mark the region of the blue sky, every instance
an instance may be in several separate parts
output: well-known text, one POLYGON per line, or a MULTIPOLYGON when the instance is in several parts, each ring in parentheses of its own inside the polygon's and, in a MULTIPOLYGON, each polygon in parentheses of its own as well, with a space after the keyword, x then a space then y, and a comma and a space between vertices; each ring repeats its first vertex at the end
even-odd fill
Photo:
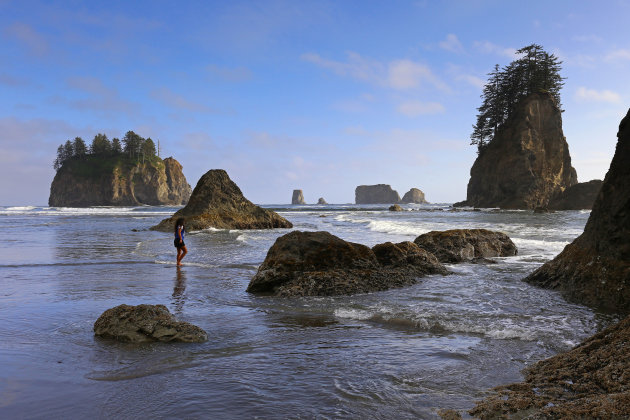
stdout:
POLYGON ((107 2, 0 0, 0 205, 46 205, 57 146, 78 135, 89 143, 97 132, 121 138, 128 129, 160 141, 162 157, 175 156, 192 187, 208 169, 224 168, 249 199, 257 203, 290 203, 292 189, 303 189, 306 202, 315 203, 320 196, 333 203, 353 202, 356 185, 388 183, 402 195, 413 186, 422 189, 431 203, 464 200, 475 149, 468 142, 483 83, 494 64, 506 65, 515 58, 514 50, 534 42, 563 59, 563 128, 580 182, 604 177, 613 156, 618 125, 630 105, 630 1, 324 1, 111 1, 107 2))

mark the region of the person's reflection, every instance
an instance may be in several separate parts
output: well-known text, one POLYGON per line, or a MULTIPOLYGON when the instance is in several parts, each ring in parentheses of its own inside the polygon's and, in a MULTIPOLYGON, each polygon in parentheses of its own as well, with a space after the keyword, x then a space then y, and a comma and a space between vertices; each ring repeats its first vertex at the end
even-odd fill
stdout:
POLYGON ((176 273, 175 283, 172 297, 176 313, 181 313, 184 304, 186 299, 185 295, 186 281, 185 275, 183 270, 182 270, 181 266, 177 266, 176 273))

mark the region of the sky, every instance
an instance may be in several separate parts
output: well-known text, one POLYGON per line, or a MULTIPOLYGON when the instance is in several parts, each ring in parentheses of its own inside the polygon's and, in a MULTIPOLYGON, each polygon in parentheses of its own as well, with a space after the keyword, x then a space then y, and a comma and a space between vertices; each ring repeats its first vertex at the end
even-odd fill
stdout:
POLYGON ((302 189, 308 204, 323 196, 329 203, 353 203, 356 185, 389 184, 402 195, 412 187, 421 189, 430 203, 463 201, 476 151, 469 141, 485 79, 496 63, 503 67, 515 59, 515 50, 535 42, 562 60, 563 129, 580 182, 604 177, 614 153, 618 125, 630 105, 630 0, 588 1, 363 1, 292 0, 224 1, 109 1, 105 2, 0 0, 0 206, 46 205, 54 172, 52 165, 58 145, 79 135, 89 144, 96 133, 122 138, 129 129, 160 142, 161 157, 174 156, 183 166, 184 175, 192 186, 210 169, 225 169, 247 198, 258 204, 289 203, 294 189, 302 189))

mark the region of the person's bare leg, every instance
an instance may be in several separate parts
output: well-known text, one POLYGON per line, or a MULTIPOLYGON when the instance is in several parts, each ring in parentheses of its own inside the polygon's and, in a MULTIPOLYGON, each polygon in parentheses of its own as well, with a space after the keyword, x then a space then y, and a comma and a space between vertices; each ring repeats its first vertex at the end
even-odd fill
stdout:
POLYGON ((184 247, 178 248, 178 253, 181 249, 181 255, 178 255, 178 264, 176 265, 181 265, 181 261, 187 253, 187 249, 186 246, 182 246, 184 247))
POLYGON ((180 266, 181 264, 182 252, 182 248, 184 247, 178 247, 177 250, 177 264, 175 265, 180 266))

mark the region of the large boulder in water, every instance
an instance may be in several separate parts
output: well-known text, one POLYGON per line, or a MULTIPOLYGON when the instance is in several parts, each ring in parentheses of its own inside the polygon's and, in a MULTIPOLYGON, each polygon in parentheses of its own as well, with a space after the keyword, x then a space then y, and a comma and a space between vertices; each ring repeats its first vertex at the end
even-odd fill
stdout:
POLYGON ((427 203, 424 193, 419 189, 415 188, 411 188, 407 193, 405 193, 401 201, 402 203, 425 204, 427 203))
POLYGON ((188 230, 198 230, 210 228, 229 229, 254 229, 291 228, 293 224, 273 211, 265 209, 255 205, 244 197, 240 189, 229 177, 225 170, 215 169, 204 174, 198 182, 186 206, 178 211, 171 217, 162 221, 150 229, 164 231, 172 231, 176 219, 183 216, 186 220, 186 226, 188 230))
POLYGON ((293 190, 292 199, 292 204, 295 205, 302 205, 306 204, 305 199, 304 201, 303 191, 299 189, 295 189, 297 190, 293 190))
POLYGON ((178 322, 164 305, 148 305, 144 304, 133 306, 123 304, 105 311, 94 324, 94 332, 96 336, 114 339, 125 342, 139 343, 156 341, 165 342, 203 342, 207 340, 207 333, 197 326, 184 322, 178 322))
POLYGON ((375 185, 362 185, 355 188, 355 204, 395 204, 400 202, 400 197, 397 191, 393 190, 390 185, 384 184, 379 184, 375 185))
POLYGON ((563 134, 561 112, 552 96, 547 93, 534 93, 523 99, 517 106, 512 116, 506 121, 486 147, 481 152, 471 168, 471 175, 467 190, 467 198, 464 202, 456 203, 456 206, 493 207, 516 209, 531 209, 547 207, 550 199, 567 188, 577 183, 577 174, 571 163, 568 145, 563 134))
POLYGON ((568 188, 561 193, 551 199, 548 206, 548 210, 591 210, 603 183, 603 181, 599 180, 590 180, 592 181, 576 184, 568 188))
POLYGON ((630 316, 619 323, 589 338, 573 349, 537 363, 523 371, 526 379, 522 382, 498 387, 494 389, 494 394, 479 402, 469 413, 476 418, 485 419, 618 419, 627 419, 630 412, 630 360, 628 354, 630 339, 630 316))
POLYGON ((583 233, 570 244, 555 258, 541 267, 524 280, 530 283, 546 288, 561 290, 571 300, 613 312, 630 313, 630 109, 619 125, 618 140, 615 153, 586 225, 583 233))
POLYGON ((371 292, 410 285, 416 282, 418 277, 427 274, 447 274, 446 269, 430 254, 411 243, 393 244, 389 243, 378 245, 373 250, 364 245, 345 241, 327 232, 309 232, 293 231, 279 238, 269 250, 267 256, 248 286, 247 291, 252 293, 282 296, 319 296, 342 295, 371 292))
POLYGON ((456 263, 478 259, 497 257, 513 256, 517 254, 517 248, 510 238, 504 233, 492 231, 484 229, 454 229, 456 230, 438 231, 432 231, 417 237, 414 241, 415 244, 435 255, 440 262, 445 263, 456 263))

